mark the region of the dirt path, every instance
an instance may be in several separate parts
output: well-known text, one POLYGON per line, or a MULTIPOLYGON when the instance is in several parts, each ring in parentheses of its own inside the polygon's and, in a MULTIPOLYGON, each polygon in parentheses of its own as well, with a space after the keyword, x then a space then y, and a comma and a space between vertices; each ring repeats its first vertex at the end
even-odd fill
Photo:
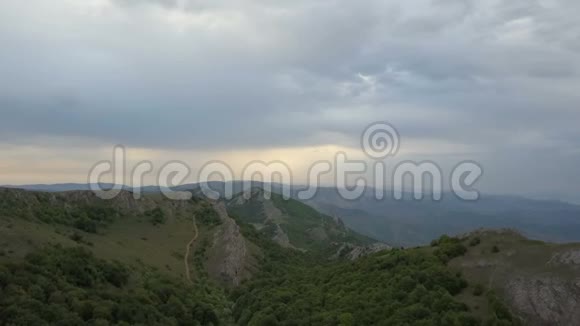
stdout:
POLYGON ((195 218, 193 215, 192 219, 194 230, 194 236, 186 246, 186 253, 184 257, 185 274, 187 279, 190 284, 193 284, 190 274, 189 259, 192 244, 197 240, 199 234, 195 218))

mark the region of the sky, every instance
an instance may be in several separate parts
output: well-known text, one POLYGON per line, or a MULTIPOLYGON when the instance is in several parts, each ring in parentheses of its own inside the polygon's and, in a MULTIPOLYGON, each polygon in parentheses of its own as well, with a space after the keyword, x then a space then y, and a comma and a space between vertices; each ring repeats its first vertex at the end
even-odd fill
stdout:
POLYGON ((270 0, 201 1, 185 0, 2 0, 0 8, 0 184, 86 182, 88 172, 97 161, 110 159, 115 144, 126 146, 129 165, 148 159, 157 167, 170 160, 185 160, 195 171, 209 160, 224 160, 237 172, 250 160, 281 160, 291 166, 299 183, 311 162, 330 159, 340 150, 355 159, 369 159, 360 150, 360 137, 366 125, 385 120, 397 129, 401 139, 400 150, 394 160, 434 161, 446 170, 463 160, 477 161, 485 171, 478 185, 485 192, 515 194, 580 202, 580 19, 580 3, 576 0, 412 0, 402 1, 302 0, 288 1, 270 0))

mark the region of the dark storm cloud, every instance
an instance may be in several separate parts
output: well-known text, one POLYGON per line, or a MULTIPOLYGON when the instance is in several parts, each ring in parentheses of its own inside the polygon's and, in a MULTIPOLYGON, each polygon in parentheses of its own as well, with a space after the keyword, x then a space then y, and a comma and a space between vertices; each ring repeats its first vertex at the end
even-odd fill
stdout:
MULTIPOLYGON (((0 3, 0 111, 0 136, 3 143, 24 142, 46 136, 81 137, 108 144, 116 143, 149 148, 212 149, 262 148, 327 144, 340 141, 327 135, 342 135, 340 145, 356 145, 362 127, 373 121, 386 120, 398 126, 404 138, 442 141, 471 148, 492 158, 497 151, 513 170, 525 155, 520 150, 568 154, 579 148, 580 96, 580 24, 576 18, 580 3, 570 0, 463 1, 459 0, 367 1, 231 1, 124 0, 80 2, 62 1, 32 5, 13 1, 0 3)), ((575 171, 563 169, 559 174, 578 181, 575 171)))

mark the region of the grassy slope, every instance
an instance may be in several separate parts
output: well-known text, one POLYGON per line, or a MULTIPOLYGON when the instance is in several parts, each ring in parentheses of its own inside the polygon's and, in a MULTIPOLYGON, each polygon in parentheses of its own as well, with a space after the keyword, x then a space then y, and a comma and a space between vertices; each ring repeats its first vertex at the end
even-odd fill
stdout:
POLYGON ((122 219, 113 224, 102 234, 93 234, 77 230, 71 227, 55 225, 48 225, 11 218, 3 218, 0 227, 0 233, 2 240, 0 246, 6 254, 5 259, 12 258, 23 258, 25 254, 48 243, 61 244, 65 246, 74 246, 79 244, 71 239, 71 234, 80 234, 83 239, 81 244, 91 249, 98 257, 123 261, 131 265, 140 265, 145 264, 180 278, 184 277, 183 255, 185 248, 185 244, 192 238, 191 221, 172 218, 163 225, 153 226, 148 222, 136 219, 122 219))
MULTIPOLYGON (((28 253, 43 246, 47 243, 61 244, 67 247, 81 245, 90 249, 100 258, 122 261, 136 269, 146 266, 177 278, 185 280, 184 256, 187 244, 194 235, 192 216, 197 213, 198 226, 200 235, 198 240, 193 244, 190 265, 194 276, 201 276, 205 274, 205 266, 196 264, 195 260, 200 255, 201 245, 210 242, 219 226, 200 223, 200 212, 201 202, 191 202, 176 208, 172 202, 168 202, 153 194, 142 201, 144 207, 133 207, 131 212, 118 208, 121 212, 119 217, 105 227, 100 227, 96 233, 89 233, 68 225, 38 221, 34 216, 24 216, 1 214, 0 219, 0 261, 20 260, 28 253), (165 217, 164 223, 155 225, 143 214, 137 213, 141 209, 147 209, 151 204, 161 208, 165 217), (73 241, 73 235, 80 236, 81 240, 73 241)), ((35 202, 35 197, 44 194, 26 193, 22 192, 18 195, 25 201, 41 207, 45 204, 35 202)), ((69 200, 75 204, 74 194, 57 194, 62 197, 58 200, 69 200)), ((103 204, 91 198, 88 206, 103 204)), ((114 206, 120 204, 113 202, 107 205, 114 206)))

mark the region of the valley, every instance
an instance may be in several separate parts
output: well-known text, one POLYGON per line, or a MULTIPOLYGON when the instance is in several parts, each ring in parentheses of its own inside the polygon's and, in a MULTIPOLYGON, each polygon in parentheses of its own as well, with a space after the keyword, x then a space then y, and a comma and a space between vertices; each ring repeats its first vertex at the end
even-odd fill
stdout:
POLYGON ((197 196, 190 200, 171 201, 153 192, 136 201, 128 190, 113 200, 102 200, 89 191, 42 192, 0 188, 0 320, 7 324, 64 325, 197 325, 292 325, 315 324, 342 325, 571 325, 580 317, 574 314, 580 300, 580 244, 554 244, 531 240, 510 229, 478 230, 454 237, 442 236, 429 245, 403 249, 393 247, 353 231, 338 216, 330 217, 297 200, 284 200, 275 193, 267 200, 262 189, 256 187, 246 198, 241 194, 228 201, 213 201, 197 196))

